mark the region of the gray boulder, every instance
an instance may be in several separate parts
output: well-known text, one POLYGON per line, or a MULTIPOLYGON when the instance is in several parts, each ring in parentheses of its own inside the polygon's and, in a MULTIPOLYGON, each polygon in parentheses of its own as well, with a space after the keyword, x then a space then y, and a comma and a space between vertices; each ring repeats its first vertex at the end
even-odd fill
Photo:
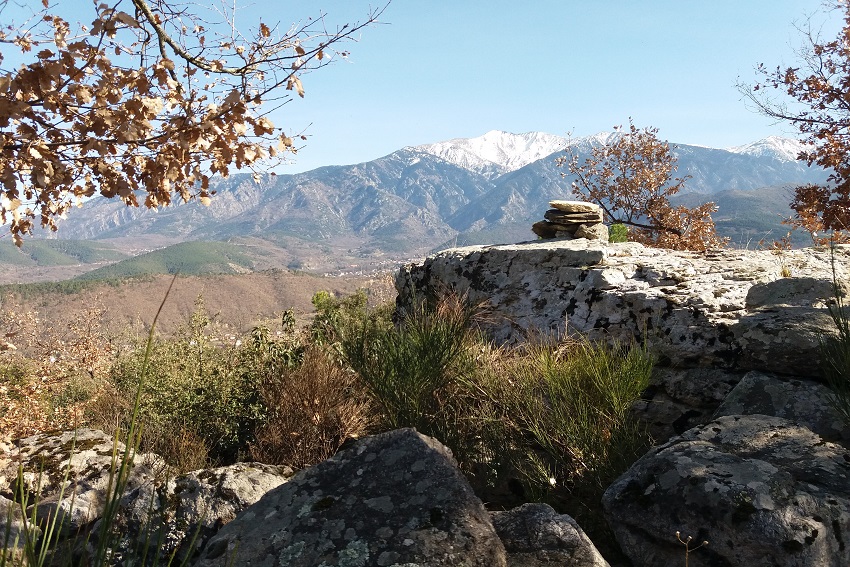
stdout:
POLYGON ((27 535, 28 534, 34 544, 41 537, 42 531, 38 526, 32 524, 24 515, 19 504, 0 495, 0 554, 3 548, 10 551, 23 549, 27 535))
POLYGON ((457 468, 449 450, 438 442, 411 429, 403 429, 354 441, 330 459, 300 472, 285 484, 271 491, 218 532, 203 549, 197 565, 205 567, 232 565, 290 566, 295 567, 427 565, 432 566, 506 566, 505 550, 493 528, 487 512, 457 468))
MULTIPOLYGON (((156 485, 148 484, 129 492, 122 498, 114 524, 117 535, 116 557, 147 557, 150 564, 167 564, 173 556, 175 564, 183 564, 184 560, 198 550, 223 526, 235 518, 237 514, 256 502, 268 491, 286 482, 294 473, 290 467, 265 465, 258 463, 237 463, 229 466, 190 472, 156 485)), ((96 547, 99 524, 95 524, 89 548, 96 547)))
POLYGON ((710 368, 692 368, 678 369, 666 367, 656 367, 653 371, 649 386, 640 399, 632 406, 632 413, 646 425, 656 444, 662 443, 696 426, 706 423, 712 419, 719 406, 742 378, 742 373, 710 368))
POLYGON ((723 416, 650 451, 604 492, 603 503, 606 516, 622 549, 638 567, 682 564, 685 549, 676 539, 676 532, 693 536, 696 541, 709 540, 709 545, 699 549, 691 562, 710 567, 767 566, 798 567, 850 566, 850 453, 842 446, 825 441, 808 429, 781 418, 761 415, 723 416))
MULTIPOLYGON (((125 445, 100 431, 83 428, 54 434, 41 434, 17 440, 4 461, 0 476, 3 481, 0 491, 0 495, 13 500, 19 497, 18 468, 22 469, 23 490, 29 495, 28 516, 35 513, 36 521, 40 524, 57 515, 60 519, 58 527, 62 536, 75 534, 101 517, 104 511, 110 486, 110 477, 117 469, 113 459, 113 451, 119 461, 125 453, 125 445)), ((131 455, 126 490, 134 490, 154 481, 156 468, 161 465, 161 459, 151 454, 131 455)))
POLYGON ((535 567, 560 565, 568 565, 574 567, 610 567, 581 528, 571 516, 558 514, 549 505, 529 503, 508 511, 491 513, 492 523, 507 551, 507 562, 509 567, 535 567))
POLYGON ((830 404, 831 390, 822 384, 808 380, 798 379, 757 372, 749 372, 734 388, 717 409, 714 417, 734 415, 761 414, 780 417, 807 428, 825 440, 847 444, 850 440, 850 428, 844 422, 841 416, 830 404))

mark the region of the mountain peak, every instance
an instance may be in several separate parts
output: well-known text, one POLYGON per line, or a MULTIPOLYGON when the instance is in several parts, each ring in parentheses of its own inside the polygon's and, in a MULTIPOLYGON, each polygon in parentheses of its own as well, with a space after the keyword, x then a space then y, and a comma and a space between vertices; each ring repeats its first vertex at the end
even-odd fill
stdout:
POLYGON ((492 130, 476 138, 458 138, 442 142, 417 146, 412 149, 430 154, 460 166, 492 177, 513 171, 565 148, 567 143, 566 138, 542 132, 531 132, 517 134, 496 130, 492 130))
POLYGON ((797 161, 797 157, 801 151, 806 150, 808 146, 797 140, 776 136, 768 136, 766 138, 744 145, 727 148, 727 151, 740 154, 745 154, 760 157, 768 157, 786 162, 793 161, 797 161))

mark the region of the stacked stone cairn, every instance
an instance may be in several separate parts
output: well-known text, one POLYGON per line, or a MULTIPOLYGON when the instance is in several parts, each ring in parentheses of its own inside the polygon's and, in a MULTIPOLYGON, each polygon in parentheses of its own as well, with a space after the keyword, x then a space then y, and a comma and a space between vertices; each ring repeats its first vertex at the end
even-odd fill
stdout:
POLYGON ((583 238, 595 240, 609 241, 608 228, 603 223, 603 209, 598 205, 590 202, 554 200, 549 202, 550 208, 544 215, 545 220, 537 222, 532 225, 532 232, 544 239, 561 238, 570 239, 583 238))

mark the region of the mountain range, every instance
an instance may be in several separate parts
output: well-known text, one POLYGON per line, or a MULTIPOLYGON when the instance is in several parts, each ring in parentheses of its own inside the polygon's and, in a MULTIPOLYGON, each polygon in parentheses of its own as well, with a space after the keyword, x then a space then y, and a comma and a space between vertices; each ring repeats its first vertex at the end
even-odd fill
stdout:
MULTIPOLYGON (((98 197, 71 211, 54 238, 99 242, 127 254, 155 253, 155 249, 188 241, 224 241, 243 250, 255 269, 283 267, 332 272, 384 269, 452 244, 505 243, 532 239, 531 224, 542 218, 550 199, 572 199, 570 175, 554 161, 570 143, 581 160, 595 146, 605 143, 618 133, 607 133, 573 140, 540 132, 520 134, 492 131, 478 137, 407 147, 375 160, 354 165, 330 166, 292 175, 263 175, 258 181, 246 173, 213 180, 216 195, 208 208, 192 202, 154 211, 127 208, 118 202, 98 197)), ((721 207, 714 217, 720 231, 741 246, 786 233, 779 221, 788 215, 789 189, 798 184, 824 181, 827 173, 795 159, 802 146, 794 140, 772 137, 746 145, 723 149, 671 143, 678 158, 678 176, 691 176, 677 201, 692 205, 712 199, 721 207)))

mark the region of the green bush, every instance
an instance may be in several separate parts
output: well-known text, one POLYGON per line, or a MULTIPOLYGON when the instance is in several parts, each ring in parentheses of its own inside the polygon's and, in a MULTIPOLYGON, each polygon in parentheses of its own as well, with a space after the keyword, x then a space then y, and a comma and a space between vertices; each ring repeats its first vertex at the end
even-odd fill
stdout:
MULTIPOLYGON (((206 331, 211 322, 200 300, 190 320, 172 339, 154 338, 148 355, 141 347, 122 357, 112 369, 111 378, 118 397, 126 400, 141 387, 138 409, 143 426, 142 449, 159 453, 172 465, 183 457, 173 453, 173 448, 201 442, 208 454, 204 464, 195 461, 194 465, 233 463, 238 459, 251 440, 255 427, 263 419, 265 410, 260 398, 260 385, 264 374, 256 371, 256 362, 263 359, 253 350, 243 355, 234 344, 216 345, 206 331), (147 357, 148 372, 140 386, 141 370, 147 357)), ((131 417, 125 412, 123 418, 125 422, 131 417)))
POLYGON ((609 228, 609 243, 620 243, 628 241, 628 230, 627 226, 621 223, 613 223, 609 228))
POLYGON ((651 440, 630 414, 631 407, 648 385, 653 365, 653 358, 642 347, 592 343, 584 339, 573 339, 557 348, 553 345, 536 346, 510 371, 510 381, 513 387, 508 396, 514 426, 521 435, 532 440, 526 477, 533 485, 557 498, 564 492, 586 491, 599 497, 606 487, 641 455, 651 440))
POLYGON ((442 393, 467 371, 472 311, 464 307, 456 298, 440 301, 433 309, 420 302, 397 327, 380 318, 364 318, 359 328, 350 329, 342 338, 343 352, 347 361, 360 376, 369 392, 381 408, 386 425, 391 428, 414 427, 424 433, 434 435, 443 402, 442 393))
POLYGON ((496 348, 471 328, 475 312, 453 296, 430 306, 420 302, 396 327, 379 321, 365 322, 342 343, 345 356, 380 409, 385 428, 412 427, 447 444, 481 496, 495 505, 514 505, 508 487, 519 482, 524 498, 541 499, 604 530, 600 503, 603 490, 644 452, 652 440, 629 411, 648 384, 654 360, 645 348, 635 345, 609 345, 575 338, 560 344, 551 342, 514 348, 496 348))

